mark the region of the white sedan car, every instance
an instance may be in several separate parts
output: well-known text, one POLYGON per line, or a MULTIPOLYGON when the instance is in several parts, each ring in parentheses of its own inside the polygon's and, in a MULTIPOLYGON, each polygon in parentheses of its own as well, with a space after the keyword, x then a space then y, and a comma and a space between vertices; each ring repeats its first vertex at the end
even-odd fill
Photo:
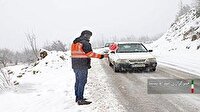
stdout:
POLYGON ((150 52, 152 52, 152 50, 147 50, 147 49, 142 43, 138 42, 114 42, 116 43, 113 43, 117 45, 117 49, 113 51, 109 51, 108 61, 110 66, 113 66, 115 72, 126 71, 138 70, 155 71, 156 69, 157 64, 156 59, 150 52))

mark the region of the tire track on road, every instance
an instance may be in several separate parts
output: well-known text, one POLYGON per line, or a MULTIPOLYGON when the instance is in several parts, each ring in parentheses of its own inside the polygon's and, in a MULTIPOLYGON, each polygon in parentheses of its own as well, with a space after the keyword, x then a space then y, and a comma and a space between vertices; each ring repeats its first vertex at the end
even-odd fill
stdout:
POLYGON ((200 111, 200 105, 197 103, 192 103, 195 101, 200 101, 200 95, 196 94, 194 95, 180 94, 147 94, 147 79, 195 79, 200 77, 196 76, 195 76, 191 74, 174 69, 159 65, 156 72, 146 73, 147 72, 141 73, 117 73, 113 72, 112 68, 108 66, 108 62, 104 60, 104 61, 101 62, 103 68, 107 74, 107 75, 113 86, 114 93, 116 93, 117 98, 120 98, 118 100, 126 107, 127 111, 134 111, 149 112, 172 111, 180 112, 185 111, 200 111))

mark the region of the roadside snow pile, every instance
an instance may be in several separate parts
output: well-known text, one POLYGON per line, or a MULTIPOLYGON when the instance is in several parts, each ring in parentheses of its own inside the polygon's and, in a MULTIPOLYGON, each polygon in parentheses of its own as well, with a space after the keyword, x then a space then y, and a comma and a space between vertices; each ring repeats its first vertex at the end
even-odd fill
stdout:
POLYGON ((24 65, 12 66, 5 68, 13 71, 14 78, 15 76, 19 84, 14 87, 14 91, 4 92, 4 94, 0 94, 0 100, 1 98, 0 107, 0 112, 78 112, 105 111, 124 111, 122 106, 118 103, 110 89, 105 83, 107 82, 106 73, 105 75, 102 71, 101 74, 96 74, 97 70, 99 73, 99 68, 91 69, 89 74, 88 81, 85 92, 85 97, 94 103, 86 106, 78 106, 75 100, 74 90, 75 76, 73 71, 71 68, 71 61, 70 57, 69 52, 59 52, 53 51, 51 52, 47 51, 48 55, 43 59, 36 62, 30 65, 24 65))
POLYGON ((198 50, 199 53, 200 47, 200 17, 197 17, 196 10, 192 9, 194 10, 192 10, 186 14, 178 18, 176 22, 175 20, 175 23, 173 23, 167 32, 158 40, 153 43, 152 46, 155 50, 162 51, 162 52, 165 51, 188 50, 192 50, 193 52, 198 50))
POLYGON ((186 14, 178 18, 176 22, 172 24, 170 28, 168 30, 162 37, 150 45, 153 49, 154 51, 153 53, 157 58, 160 63, 159 64, 171 65, 172 67, 181 68, 181 70, 184 70, 191 73, 199 75, 200 73, 200 46, 200 17, 198 17, 195 10, 194 9, 192 10, 186 14))

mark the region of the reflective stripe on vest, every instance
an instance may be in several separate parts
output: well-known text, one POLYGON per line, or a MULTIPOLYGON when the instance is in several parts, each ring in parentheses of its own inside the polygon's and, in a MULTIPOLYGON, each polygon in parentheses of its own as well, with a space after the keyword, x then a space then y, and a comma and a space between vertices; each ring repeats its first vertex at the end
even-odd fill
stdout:
POLYGON ((87 53, 87 54, 84 52, 82 48, 84 46, 80 43, 78 43, 74 44, 74 42, 71 46, 71 57, 74 58, 91 58, 89 57, 94 58, 101 58, 101 55, 93 52, 92 51, 87 53))
POLYGON ((82 49, 82 46, 84 46, 80 43, 73 44, 75 43, 73 43, 71 47, 71 57, 74 58, 89 58, 82 49))

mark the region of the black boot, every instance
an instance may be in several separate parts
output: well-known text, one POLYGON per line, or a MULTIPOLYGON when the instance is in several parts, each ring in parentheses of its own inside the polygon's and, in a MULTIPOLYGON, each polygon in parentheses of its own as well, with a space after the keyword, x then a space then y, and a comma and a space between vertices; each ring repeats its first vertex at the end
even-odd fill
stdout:
MULTIPOLYGON (((79 100, 76 98, 75 102, 77 102, 79 100)), ((87 100, 87 98, 83 98, 82 100, 87 100)))
POLYGON ((87 105, 92 103, 92 102, 84 100, 79 100, 77 101, 78 105, 87 105))

